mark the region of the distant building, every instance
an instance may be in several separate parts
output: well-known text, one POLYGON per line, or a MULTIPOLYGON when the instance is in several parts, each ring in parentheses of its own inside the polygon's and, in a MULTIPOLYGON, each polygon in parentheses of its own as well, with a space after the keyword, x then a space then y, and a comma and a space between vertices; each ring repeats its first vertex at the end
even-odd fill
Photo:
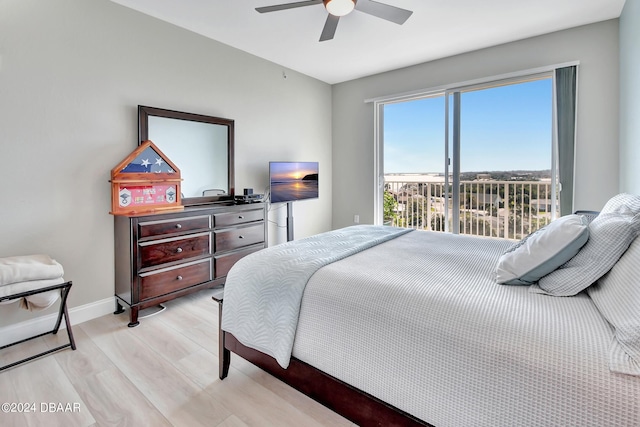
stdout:
POLYGON ((551 200, 549 199, 531 199, 530 202, 530 206, 535 208, 539 212, 551 212, 552 208, 551 207, 551 200))
MULTIPOLYGON (((443 174, 429 173, 421 174, 417 173, 413 174, 407 173, 399 173, 395 174, 385 174, 384 179, 386 183, 393 183, 397 182, 404 183, 445 183, 445 177, 443 174)), ((452 178, 450 174, 450 181, 452 178)))
POLYGON ((497 207, 502 200, 500 196, 496 194, 476 193, 471 193, 472 203, 473 206, 480 206, 486 209, 487 207, 491 206, 495 206, 497 207))
POLYGON ((486 181, 491 180, 491 174, 487 173, 480 173, 476 175, 476 180, 481 181, 486 181))

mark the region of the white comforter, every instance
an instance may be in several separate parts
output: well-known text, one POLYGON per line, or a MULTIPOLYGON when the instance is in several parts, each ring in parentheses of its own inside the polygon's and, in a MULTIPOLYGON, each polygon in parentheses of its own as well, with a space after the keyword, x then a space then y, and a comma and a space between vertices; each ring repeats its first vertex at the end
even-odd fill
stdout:
POLYGON ((304 292, 293 350, 294 356, 435 426, 640 426, 640 377, 611 373, 608 368, 608 353, 613 336, 612 329, 585 293, 570 297, 554 297, 530 293, 527 286, 496 285, 493 275, 499 254, 512 243, 501 240, 416 231, 402 236, 321 268, 310 279, 304 292))
POLYGON ((298 321, 301 300, 306 285, 310 277, 321 267, 406 233, 413 230, 389 227, 358 225, 344 228, 275 246, 250 255, 240 260, 229 273, 226 280, 224 295, 224 307, 222 319, 222 329, 233 334, 243 344, 274 357, 284 369, 289 363, 298 321))

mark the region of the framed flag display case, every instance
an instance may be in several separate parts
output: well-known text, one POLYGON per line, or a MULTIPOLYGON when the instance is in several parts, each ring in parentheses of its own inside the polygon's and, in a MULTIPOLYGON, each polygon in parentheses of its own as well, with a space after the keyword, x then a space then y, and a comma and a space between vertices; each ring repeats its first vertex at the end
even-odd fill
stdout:
POLYGON ((181 177, 180 170, 148 139, 139 145, 133 152, 111 170, 112 202, 111 215, 129 215, 159 211, 184 209, 181 203, 181 177))

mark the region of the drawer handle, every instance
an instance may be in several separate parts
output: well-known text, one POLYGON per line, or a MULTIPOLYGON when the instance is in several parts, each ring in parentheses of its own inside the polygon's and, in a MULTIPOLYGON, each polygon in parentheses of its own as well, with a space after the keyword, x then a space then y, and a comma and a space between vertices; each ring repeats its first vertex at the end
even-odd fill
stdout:
POLYGON ((184 250, 180 247, 179 246, 176 250, 176 253, 182 253, 183 251, 184 250))
POLYGON ((180 275, 178 275, 176 279, 179 281, 180 281, 184 278, 180 275))
POLYGON ((175 225, 176 230, 177 229, 181 229, 182 227, 183 226, 179 223, 175 225))

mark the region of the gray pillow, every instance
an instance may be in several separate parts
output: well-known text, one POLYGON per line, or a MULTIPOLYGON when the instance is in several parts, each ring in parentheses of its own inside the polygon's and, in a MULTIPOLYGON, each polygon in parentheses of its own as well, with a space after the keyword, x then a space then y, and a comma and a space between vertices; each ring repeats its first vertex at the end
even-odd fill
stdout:
POLYGON ((538 283, 539 288, 533 286, 532 291, 555 296, 572 296, 587 288, 611 269, 616 262, 623 254, 640 231, 640 196, 634 196, 627 194, 619 194, 608 201, 602 211, 589 225, 589 239, 576 256, 551 273, 541 278, 538 283))
POLYGON ((640 238, 636 238, 619 260, 606 275, 599 279, 597 284, 589 288, 587 292, 601 313, 615 329, 615 338, 610 351, 609 367, 611 371, 640 376, 640 270, 640 238))
POLYGON ((497 283, 511 285, 530 285, 536 282, 542 277, 550 273, 576 255, 582 246, 587 242, 589 235, 588 222, 582 215, 567 215, 553 221, 546 226, 530 234, 507 250, 500 256, 495 273, 497 283))

